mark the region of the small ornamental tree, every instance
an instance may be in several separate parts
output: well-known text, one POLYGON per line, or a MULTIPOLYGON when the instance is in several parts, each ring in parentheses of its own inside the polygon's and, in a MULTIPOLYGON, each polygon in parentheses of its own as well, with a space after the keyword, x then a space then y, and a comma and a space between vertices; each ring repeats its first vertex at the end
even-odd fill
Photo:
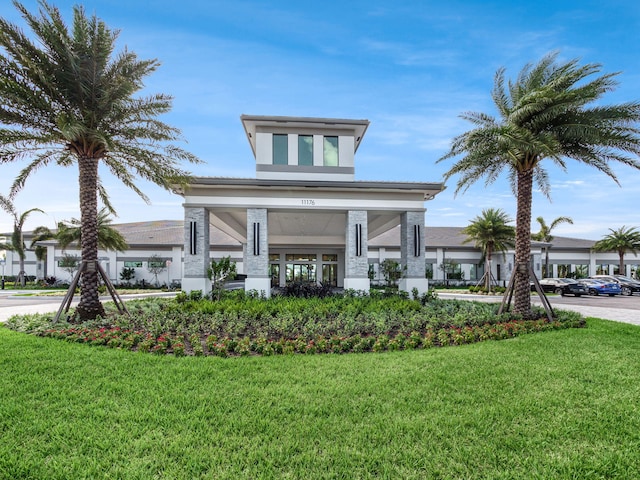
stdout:
POLYGON ((128 285, 130 285, 132 280, 135 278, 135 268, 131 267, 123 267, 120 274, 120 280, 124 282, 128 285))
POLYGON ((232 262, 230 256, 221 258, 217 263, 213 258, 211 261, 211 266, 208 270, 208 274, 209 278, 212 282, 212 297, 218 300, 220 300, 226 282, 235 278, 237 274, 236 271, 236 266, 235 262, 232 262))
POLYGON ((157 255, 153 255, 148 258, 147 265, 147 269, 150 273, 154 275, 155 279, 155 284, 157 288, 159 285, 158 279, 158 275, 167 270, 166 261, 157 255))
POLYGON ((69 273, 71 281, 73 279, 74 275, 78 269, 80 265, 80 259, 77 255, 65 254, 59 262, 59 267, 63 270, 69 273))
POLYGON ((459 267, 459 263, 454 260, 449 258, 445 258, 443 262, 438 267, 444 272, 445 280, 445 285, 448 286, 449 279, 460 279, 461 275, 456 275, 456 271, 459 267))
POLYGON ((399 281, 403 274, 403 270, 401 264, 395 260, 389 259, 385 259, 381 265, 382 272, 386 282, 386 287, 397 287, 399 281))

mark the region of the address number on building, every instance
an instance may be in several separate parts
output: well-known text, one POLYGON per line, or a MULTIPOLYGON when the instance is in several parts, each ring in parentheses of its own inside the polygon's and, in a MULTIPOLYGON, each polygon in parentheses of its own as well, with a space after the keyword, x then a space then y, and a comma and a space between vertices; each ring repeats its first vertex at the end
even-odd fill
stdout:
POLYGON ((302 199, 301 201, 302 205, 309 206, 315 206, 315 200, 311 199, 302 199))

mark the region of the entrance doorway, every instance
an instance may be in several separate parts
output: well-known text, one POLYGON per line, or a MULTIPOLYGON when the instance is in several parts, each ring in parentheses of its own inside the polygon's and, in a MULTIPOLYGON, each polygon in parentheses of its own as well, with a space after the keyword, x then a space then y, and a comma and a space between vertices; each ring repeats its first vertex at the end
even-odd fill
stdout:
POLYGON ((285 279, 286 283, 295 282, 317 282, 316 272, 317 256, 314 254, 286 254, 285 279))
POLYGON ((337 287, 339 283, 339 278, 341 270, 339 264, 339 253, 323 253, 319 252, 313 253, 301 252, 299 253, 272 253, 268 256, 270 261, 269 268, 269 274, 271 278, 271 284, 273 287, 280 286, 293 282, 309 282, 314 283, 321 282, 326 285, 337 287))

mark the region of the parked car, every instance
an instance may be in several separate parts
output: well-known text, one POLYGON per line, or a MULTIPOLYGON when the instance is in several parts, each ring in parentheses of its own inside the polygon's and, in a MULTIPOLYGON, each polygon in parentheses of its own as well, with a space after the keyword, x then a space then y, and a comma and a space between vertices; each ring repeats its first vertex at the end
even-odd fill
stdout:
POLYGON ((601 294, 605 294, 611 296, 620 295, 622 292, 621 286, 617 283, 613 282, 607 282, 603 280, 590 278, 588 279, 582 279, 578 281, 584 284, 588 289, 589 295, 593 295, 596 296, 601 294))
POLYGON ((588 277, 590 278, 619 284, 621 288, 623 296, 624 295, 630 296, 634 293, 640 293, 640 282, 637 281, 625 276, 621 275, 595 275, 588 277))
POLYGON ((589 291, 585 284, 580 283, 575 280, 567 278, 543 278, 539 282, 544 292, 552 292, 563 296, 569 294, 579 297, 582 295, 588 295, 589 291))

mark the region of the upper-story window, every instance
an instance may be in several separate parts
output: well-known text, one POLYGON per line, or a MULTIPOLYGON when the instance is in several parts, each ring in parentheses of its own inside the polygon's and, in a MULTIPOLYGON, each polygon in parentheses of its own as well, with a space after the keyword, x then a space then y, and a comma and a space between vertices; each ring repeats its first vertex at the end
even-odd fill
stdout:
POLYGON ((323 166, 339 166, 338 155, 338 136, 325 136, 323 144, 323 166))
POLYGON ((298 135, 298 165, 303 166, 313 166, 313 135, 298 135))
POLYGON ((273 134, 273 165, 288 165, 288 135, 284 134, 273 134))

